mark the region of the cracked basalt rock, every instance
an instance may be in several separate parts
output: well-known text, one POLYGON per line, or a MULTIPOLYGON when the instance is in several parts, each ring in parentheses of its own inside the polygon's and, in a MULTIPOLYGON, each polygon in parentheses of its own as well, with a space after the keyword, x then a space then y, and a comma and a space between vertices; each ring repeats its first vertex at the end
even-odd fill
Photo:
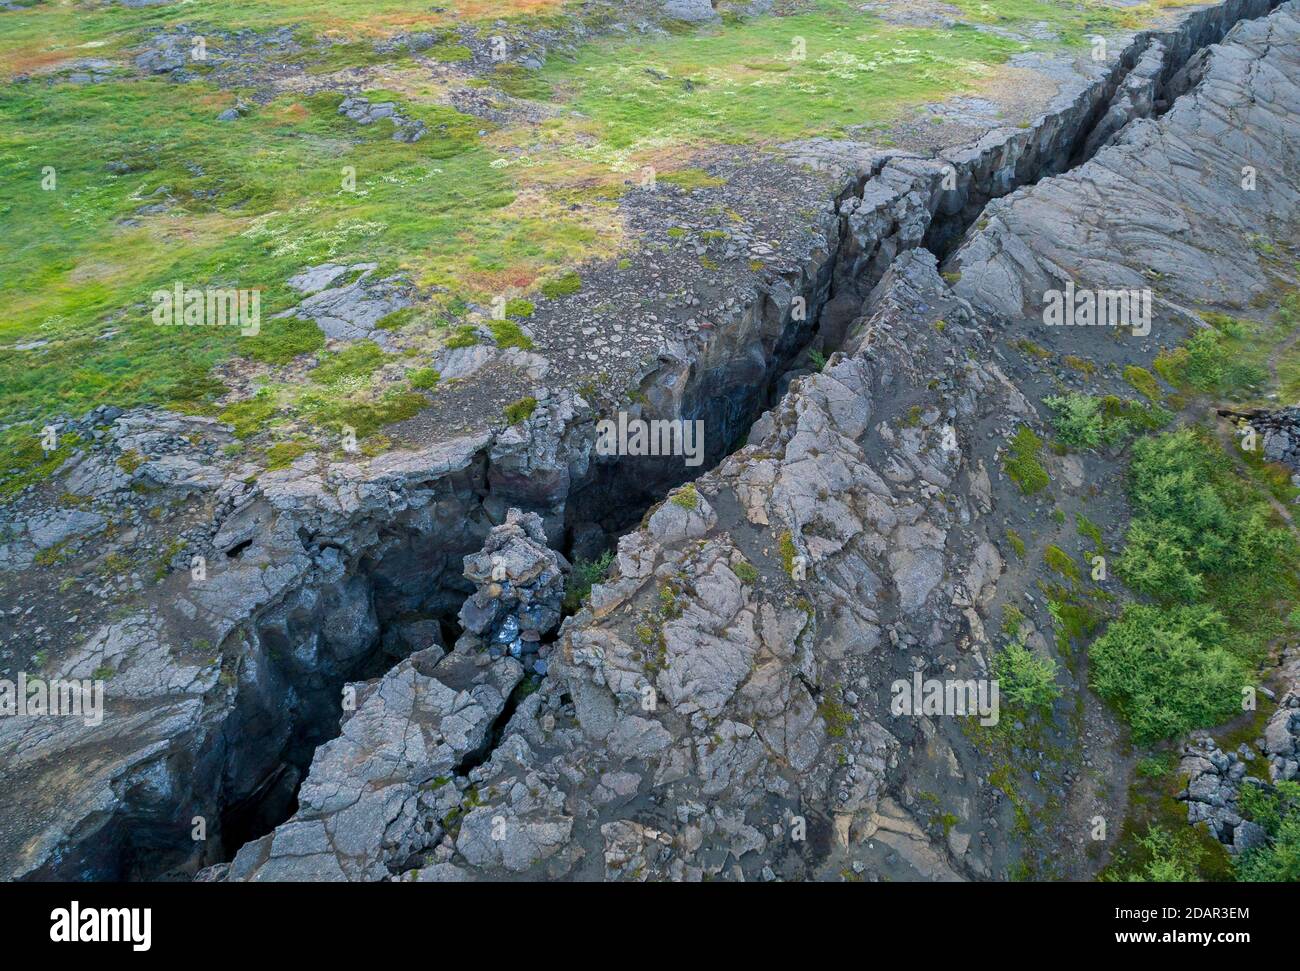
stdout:
MULTIPOLYGON (((1017 393, 994 366, 966 361, 931 423, 897 449, 910 477, 889 483, 870 454, 877 427, 898 423, 893 399, 914 393, 926 365, 979 337, 968 309, 948 297, 931 256, 920 251, 901 258, 882 280, 845 353, 834 356, 823 372, 800 379, 780 407, 759 423, 748 447, 648 514, 643 527, 621 538, 612 577, 594 589, 590 606, 564 624, 541 687, 519 699, 486 759, 468 759, 448 785, 464 795, 456 810, 435 824, 424 808, 398 814, 396 796, 383 805, 383 867, 397 879, 444 881, 504 876, 629 880, 770 879, 817 875, 831 853, 857 854, 883 830, 897 835, 897 872, 947 880, 987 871, 981 845, 934 843, 904 806, 876 812, 916 737, 916 725, 883 725, 875 703, 849 710, 843 684, 884 686, 912 662, 887 644, 884 630, 977 671, 985 664, 980 645, 959 657, 942 647, 960 621, 958 589, 994 585, 1001 564, 968 540, 972 519, 958 532, 958 518, 919 471, 954 478, 963 474, 964 452, 941 447, 949 424, 961 430, 980 413, 1005 410, 1017 393), (911 574, 891 564, 887 549, 909 530, 922 530, 938 555, 937 577, 902 601, 911 574), (807 560, 808 580, 781 571, 780 537, 785 534, 807 560), (788 838, 793 826, 824 826, 814 850, 788 838)), ((538 517, 512 513, 465 565, 477 588, 463 615, 469 630, 455 654, 488 662, 475 647, 510 614, 498 609, 512 584, 558 572, 538 517)), ((297 817, 240 854, 227 878, 258 878, 241 860, 274 861, 266 847, 297 837, 304 820, 297 817)), ((319 751, 303 792, 317 792, 340 748, 337 740, 319 751)), ((408 801, 434 768, 410 777, 383 770, 408 801)), ((345 740, 376 702, 359 696, 359 712, 344 723, 345 740)), ((311 866, 335 874, 335 859, 311 850, 311 866)), ((338 864, 348 878, 378 872, 338 864)), ((548 581, 542 586, 553 604, 562 587, 548 581)), ((435 681, 449 657, 427 672, 435 681)))
MULTIPOLYGON (((456 836, 430 850, 410 878, 467 878, 503 872, 620 880, 789 877, 816 873, 821 853, 802 859, 787 835, 795 817, 822 817, 841 852, 863 847, 883 826, 875 811, 911 739, 910 726, 898 736, 864 708, 840 719, 827 713, 844 681, 882 683, 901 657, 883 646, 885 626, 936 648, 949 637, 939 617, 961 615, 949 603, 970 561, 980 589, 994 582, 1001 567, 952 531, 956 521, 918 470, 951 477, 962 475, 963 452, 939 447, 949 422, 959 426, 1017 394, 994 367, 968 362, 957 375, 950 416, 912 437, 899 449, 909 481, 889 484, 863 446, 878 424, 894 421, 878 404, 909 385, 930 355, 977 337, 970 312, 946 298, 931 256, 918 252, 900 258, 882 281, 848 351, 834 357, 823 372, 800 379, 779 408, 760 421, 747 447, 647 516, 644 526, 620 539, 613 576, 593 590, 591 605, 565 624, 544 686, 519 704, 493 757, 469 773, 479 801, 456 836), (898 535, 919 529, 938 552, 937 576, 913 592, 911 572, 891 564, 886 551, 898 535), (798 581, 780 571, 779 537, 787 532, 817 581, 798 581), (495 844, 483 836, 493 815, 503 836, 495 844), (942 311, 949 326, 938 332, 931 322, 942 311), (555 815, 562 804, 568 818, 557 827, 555 815), (757 579, 745 565, 762 564, 757 579)), ((908 834, 897 857, 904 870, 929 877, 960 878, 967 866, 943 844, 934 848, 905 808, 890 815, 908 834)), ((978 649, 962 663, 980 667, 978 649)))
MULTIPOLYGON (((800 294, 813 321, 833 293, 847 309, 842 352, 803 376, 750 430, 747 446, 653 511, 619 542, 615 569, 549 648, 550 671, 537 690, 517 690, 522 665, 488 657, 471 635, 450 655, 413 625, 453 616, 469 593, 464 563, 515 508, 541 516, 544 542, 517 523, 529 543, 557 548, 571 523, 597 523, 612 502, 680 483, 680 468, 592 458, 593 407, 575 393, 541 388, 529 420, 375 458, 332 462, 311 453, 273 473, 218 456, 231 434, 217 423, 177 426, 178 444, 146 427, 173 418, 142 411, 127 423, 143 464, 110 441, 74 454, 50 488, 80 475, 149 529, 146 499, 128 499, 133 483, 188 502, 186 532, 157 593, 126 615, 95 617, 93 634, 53 661, 51 674, 114 668, 104 725, 5 723, 0 769, 5 877, 122 877, 126 845, 186 873, 215 859, 189 838, 189 818, 253 800, 289 757, 308 771, 301 814, 238 852, 236 879, 302 875, 354 879, 460 880, 509 875, 574 879, 980 878, 1004 871, 1006 802, 980 782, 989 769, 948 719, 889 717, 889 683, 916 670, 975 678, 989 669, 991 608, 1012 562, 996 552, 1007 497, 999 450, 1016 422, 1041 427, 1030 404, 1002 370, 982 319, 941 281, 928 253, 905 250, 935 236, 935 214, 958 227, 968 206, 1037 178, 1080 132, 1050 118, 1025 133, 1003 131, 971 151, 970 186, 949 197, 928 160, 871 157, 840 201, 858 198, 850 214, 826 207, 798 258, 783 253, 758 299, 736 298, 690 338, 664 332, 659 358, 639 376, 648 414, 707 418, 711 463, 744 431, 771 378, 812 335, 786 308, 800 294), (939 785, 962 813, 951 830, 927 818, 921 793, 939 785), (358 683, 356 708, 329 742, 343 683, 358 683), (368 668, 376 650, 417 653, 379 679, 368 668), (858 315, 850 259, 873 296, 858 315), (208 558, 203 581, 185 569, 193 553, 208 558), (71 786, 63 769, 70 758, 86 769, 71 786), (342 768, 354 756, 380 774, 342 768), (883 242, 867 225, 881 216, 883 242)), ((1225 43, 1187 75, 1188 97, 1239 103, 1258 85, 1258 123, 1272 125, 1293 96, 1295 17, 1288 11, 1242 32, 1249 53, 1225 43)), ((346 340, 368 335, 383 316, 410 304, 404 281, 372 281, 373 266, 334 264, 306 269, 297 282, 308 315, 346 340)), ((69 536, 38 489, 7 526, 69 536)), ((1181 142, 1154 138, 1140 162, 1156 170, 1206 141, 1184 131, 1181 142)), ((1129 125, 1097 158, 1180 119, 1181 100, 1165 118, 1129 125)), ((1074 193, 1067 176, 1046 180, 1002 203, 1010 212, 1029 194, 1049 208, 1053 192, 1074 193)), ((857 146, 825 151, 829 170, 861 163, 857 146)), ((1088 260, 1109 258, 1116 246, 1099 235, 1078 246, 1088 260)), ((1055 479, 1083 484, 1066 459, 1043 455, 1055 479)), ((1219 186, 1181 202, 1193 212, 1219 203, 1219 186)), ((35 542, 4 536, 8 543, 35 557, 35 542)), ((1283 185, 1262 206, 1294 202, 1283 185)), ((1110 103, 1094 91, 1085 114, 1110 103)), ((1263 210, 1242 217, 1256 230, 1263 210)))
MULTIPOLYGON (((1227 42, 1210 47, 1199 56, 1199 81, 1161 117, 1132 121, 1085 165, 988 205, 984 229, 969 236, 944 266, 960 276, 956 291, 979 307, 1007 318, 1037 317, 1047 290, 1059 290, 1067 282, 1099 289, 1157 288, 1157 304, 1176 317, 1191 319, 1186 303, 1242 309, 1274 287, 1262 256, 1249 245, 1251 234, 1267 234, 1277 214, 1296 211, 1300 190, 1292 178, 1263 175, 1249 191, 1242 183, 1245 166, 1268 173, 1268 161, 1288 158, 1291 122, 1300 106, 1300 58, 1294 42, 1300 23, 1294 3, 1286 3, 1270 16, 1239 22, 1227 42)), ((1258 14, 1273 4, 1243 0, 1230 6, 1258 14)))
POLYGON ((504 657, 483 668, 472 655, 434 648, 406 659, 377 681, 347 686, 341 735, 318 749, 300 793, 298 812, 270 834, 245 845, 219 876, 229 881, 338 880, 374 880, 387 878, 414 855, 433 846, 444 834, 445 820, 463 805, 466 795, 451 781, 458 764, 485 746, 492 726, 523 673, 517 661, 504 657))
POLYGON ((542 519, 536 514, 510 509, 505 524, 492 528, 480 553, 466 557, 464 576, 478 588, 466 601, 459 614, 462 628, 486 642, 491 657, 506 655, 524 660, 529 669, 545 673, 545 662, 536 657, 544 637, 556 627, 561 619, 567 561, 548 547, 542 519))

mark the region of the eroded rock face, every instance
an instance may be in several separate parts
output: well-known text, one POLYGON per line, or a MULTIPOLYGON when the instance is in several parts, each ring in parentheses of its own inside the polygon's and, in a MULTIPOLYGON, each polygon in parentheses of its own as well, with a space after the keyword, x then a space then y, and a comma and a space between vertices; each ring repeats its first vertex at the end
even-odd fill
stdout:
POLYGON ((1271 225, 1277 213, 1295 213, 1300 192, 1294 179, 1286 176, 1249 179, 1247 169, 1258 174, 1262 159, 1278 160, 1280 174, 1288 163, 1291 121, 1300 107, 1295 44, 1297 13, 1289 2, 1271 16, 1241 22, 1233 31, 1229 42, 1205 49, 1186 70, 1200 80, 1159 119, 1135 120, 1083 166, 988 206, 986 228, 969 236, 944 267, 961 275, 956 291, 981 308, 1007 318, 1038 317, 1046 292, 1073 282, 1079 287, 1114 289, 1151 287, 1150 268, 1158 268, 1160 296, 1156 303, 1170 314, 1193 320, 1183 302, 1243 309, 1274 286, 1261 255, 1249 245, 1248 235, 1271 225))
POLYGON ((564 574, 569 567, 562 556, 548 548, 542 519, 537 514, 511 509, 504 524, 492 529, 481 552, 465 558, 465 577, 478 588, 461 609, 459 617, 463 629, 486 642, 491 656, 525 659, 529 670, 540 664, 540 672, 545 673, 546 665, 537 658, 543 636, 550 633, 560 622, 565 585, 564 574))
POLYGON ((437 647, 405 659, 380 680, 346 687, 341 735, 319 748, 299 795, 299 808, 292 819, 268 835, 245 845, 230 865, 204 875, 209 878, 260 881, 295 880, 374 880, 387 878, 415 854, 433 847, 444 834, 442 821, 461 808, 466 796, 451 780, 462 761, 485 747, 493 724, 524 673, 518 662, 507 657, 485 665, 482 658, 463 651, 448 656, 437 647))

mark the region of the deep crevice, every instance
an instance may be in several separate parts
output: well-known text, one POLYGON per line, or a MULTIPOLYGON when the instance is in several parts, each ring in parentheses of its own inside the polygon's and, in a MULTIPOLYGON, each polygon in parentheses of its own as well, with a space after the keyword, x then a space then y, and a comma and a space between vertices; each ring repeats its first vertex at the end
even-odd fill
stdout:
MULTIPOLYGON (((1221 39, 1235 20, 1265 14, 1281 1, 1237 0, 1190 16, 1180 30, 1139 34, 1106 79, 1087 89, 1088 109, 1064 140, 1052 126, 1076 107, 1067 106, 1041 127, 1008 136, 1027 140, 1010 176, 984 170, 1006 150, 1006 142, 991 146, 960 166, 957 195, 936 191, 918 175, 916 186, 930 190, 929 217, 921 239, 903 239, 903 222, 895 217, 876 239, 854 240, 849 215, 839 214, 839 238, 817 272, 801 280, 807 319, 792 320, 788 309, 774 305, 770 291, 757 294, 744 328, 762 333, 762 321, 777 321, 776 332, 761 340, 761 365, 743 335, 720 335, 721 345, 732 339, 747 359, 732 358, 708 368, 698 360, 684 377, 687 389, 673 418, 703 419, 712 431, 703 464, 690 469, 678 458, 601 461, 567 493, 557 546, 570 558, 609 548, 670 490, 709 471, 744 443, 752 424, 783 395, 793 377, 809 370, 807 350, 816 347, 827 356, 839 348, 866 295, 901 251, 924 246, 941 259, 966 235, 990 201, 1087 162, 1106 140, 1096 136, 1124 82, 1154 40, 1168 46, 1149 116, 1167 109, 1175 97, 1194 85, 1196 52, 1221 39)), ((367 584, 378 629, 351 663, 302 670, 281 659, 273 683, 295 699, 290 731, 252 790, 236 796, 221 785, 215 795, 225 859, 292 816, 297 807, 297 794, 316 747, 338 734, 343 684, 380 676, 411 648, 395 635, 398 625, 425 618, 436 624, 444 644, 451 645, 460 633, 456 611, 472 588, 457 576, 456 555, 438 549, 430 538, 438 525, 413 518, 384 524, 346 572, 367 584), (425 548, 436 566, 425 566, 423 586, 409 579, 425 548)), ((520 702, 537 686, 531 675, 513 691, 482 748, 464 758, 455 771, 462 776, 489 759, 520 702)), ((483 516, 493 500, 486 453, 464 476, 483 516)), ((176 865, 176 856, 158 848, 147 860, 119 861, 132 874, 155 879, 176 865)), ((868 185, 892 164, 907 162, 901 157, 880 159, 870 172, 852 180, 837 196, 837 204, 864 199, 868 185)), ((293 657, 297 643, 278 644, 274 631, 261 633, 271 659, 293 657)), ((231 719, 236 731, 276 699, 248 698, 253 715, 231 719)), ((655 379, 683 362, 669 359, 644 382, 653 411, 655 379)), ((305 549, 344 551, 340 542, 303 536, 305 549)), ((431 496, 455 486, 436 478, 421 487, 431 496)), ((299 637, 317 637, 306 616, 299 637)), ((251 539, 226 551, 233 558, 249 546, 251 539)), ((176 848, 181 857, 194 853, 190 845, 176 848)))

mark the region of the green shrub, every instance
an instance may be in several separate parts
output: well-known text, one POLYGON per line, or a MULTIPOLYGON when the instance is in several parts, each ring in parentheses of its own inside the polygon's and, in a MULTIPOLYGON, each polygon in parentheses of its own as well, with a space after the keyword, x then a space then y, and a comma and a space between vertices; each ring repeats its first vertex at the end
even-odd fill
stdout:
POLYGON ((444 343, 444 347, 448 349, 459 349, 474 346, 479 343, 479 337, 476 326, 466 324, 459 326, 447 339, 444 343))
POLYGON ((999 693, 1010 701, 1027 709, 1038 708, 1048 711, 1062 692, 1056 682, 1057 668, 1055 660, 1049 657, 1040 657, 1026 645, 1023 636, 1017 635, 995 656, 993 667, 999 682, 999 693))
POLYGON ((1165 607, 1130 604, 1090 649, 1092 687, 1111 703, 1132 726, 1135 739, 1141 744, 1182 734, 1193 729, 1216 725, 1240 713, 1241 690, 1248 676, 1244 664, 1225 649, 1226 626, 1220 613, 1205 605, 1165 607))
POLYGON ((1231 463, 1216 445, 1206 441, 1190 428, 1136 442, 1130 473, 1130 492, 1135 510, 1118 566, 1121 575, 1131 587, 1165 602, 1194 602, 1214 592, 1238 601, 1247 596, 1252 611, 1279 594, 1295 592, 1296 541, 1286 530, 1269 525, 1271 510, 1266 500, 1235 475, 1231 463))
POLYGON ((1103 444, 1105 430, 1098 399, 1091 396, 1072 392, 1064 396, 1047 397, 1044 402, 1053 412, 1052 422, 1059 440, 1069 447, 1084 449, 1094 449, 1103 444))
POLYGON ((1142 867, 1127 874, 1124 878, 1127 882, 1195 882, 1199 879, 1196 875, 1201 851, 1192 839, 1187 838, 1184 833, 1177 836, 1160 826, 1149 823, 1146 835, 1138 838, 1137 842, 1148 858, 1142 867))
POLYGON ((575 559, 564 599, 564 609, 571 614, 579 609, 595 584, 604 578, 613 559, 613 551, 607 551, 595 560, 575 559))
POLYGON ((441 375, 438 371, 430 367, 425 367, 412 370, 406 375, 412 387, 421 390, 431 390, 439 383, 441 375))
POLYGON ((1273 786, 1244 785, 1240 791, 1242 815, 1263 827, 1269 839, 1268 845, 1243 852, 1234 861, 1234 870, 1238 880, 1252 882, 1300 882, 1300 781, 1279 781, 1273 786))
POLYGON ((1161 352, 1155 362, 1156 370, 1168 381, 1176 386, 1202 392, 1227 395, 1267 382, 1268 373, 1259 366, 1243 361, 1230 350, 1225 339, 1225 334, 1214 328, 1206 328, 1196 332, 1184 346, 1161 352))
POLYGON ((1187 537, 1171 535, 1173 527, 1156 519, 1140 518, 1132 522, 1126 535, 1126 545, 1117 563, 1118 572, 1128 585, 1161 601, 1191 603, 1205 596, 1204 580, 1196 570, 1196 552, 1185 545, 1187 537))
POLYGON ((1162 407, 1122 399, 1117 396, 1095 397, 1075 392, 1047 398, 1043 401, 1053 412, 1053 425, 1059 440, 1064 445, 1078 449, 1093 449, 1121 444, 1133 434, 1162 427, 1172 420, 1172 415, 1162 407))
POLYGON ((505 349, 512 348, 517 348, 528 350, 534 347, 533 341, 525 334, 517 323, 507 320, 490 322, 489 328, 498 347, 505 349))

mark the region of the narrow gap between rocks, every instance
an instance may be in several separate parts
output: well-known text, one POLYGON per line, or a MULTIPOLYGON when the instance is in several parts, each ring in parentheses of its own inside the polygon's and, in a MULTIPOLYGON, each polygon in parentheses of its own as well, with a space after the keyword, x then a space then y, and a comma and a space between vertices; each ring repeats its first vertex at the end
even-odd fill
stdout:
MULTIPOLYGON (((839 273, 849 235, 846 219, 841 216, 839 245, 824 264, 830 276, 819 285, 805 322, 788 322, 771 348, 766 348, 762 380, 708 387, 708 375, 699 377, 697 396, 686 400, 680 419, 703 419, 722 443, 696 468, 687 468, 680 458, 622 460, 599 466, 568 495, 562 552, 569 559, 595 560, 673 489, 704 474, 745 443, 751 425, 783 395, 793 377, 811 371, 807 351, 821 337, 825 357, 838 350, 850 323, 875 280, 839 273)), ((370 583, 380 628, 368 651, 348 668, 319 678, 310 696, 299 702, 292 734, 280 753, 280 763, 249 796, 221 807, 222 859, 229 861, 241 846, 268 833, 296 812, 298 791, 317 746, 338 735, 343 684, 380 676, 412 649, 394 640, 396 629, 408 617, 397 595, 381 582, 370 583)), ((1101 83, 1093 109, 1075 125, 1062 150, 1042 154, 1035 169, 981 187, 976 177, 984 155, 963 166, 964 196, 952 214, 933 213, 920 244, 942 259, 957 245, 992 200, 1085 163, 1106 141, 1094 139, 1126 77, 1159 33, 1137 38, 1108 80, 1101 83)), ((1199 40, 1180 59, 1178 46, 1171 47, 1155 90, 1156 97, 1145 118, 1163 110, 1192 83, 1185 78, 1173 93, 1168 85, 1206 43, 1216 43, 1231 25, 1209 30, 1201 22, 1199 40)), ((423 619, 436 625, 439 640, 449 647, 461 633, 457 610, 473 588, 467 584, 431 590, 425 601, 443 605, 423 612, 423 619)), ((462 776, 488 759, 522 699, 535 689, 541 675, 531 674, 512 693, 482 748, 464 758, 455 771, 462 776)), ((131 869, 145 878, 157 878, 162 867, 141 859, 131 869)), ((378 563, 363 556, 353 571, 373 581, 378 563)), ((859 179, 840 193, 839 200, 861 196, 870 176, 859 179)), ((553 630, 542 642, 553 642, 559 633, 553 630)), ((166 854, 155 850, 157 865, 166 854)))

